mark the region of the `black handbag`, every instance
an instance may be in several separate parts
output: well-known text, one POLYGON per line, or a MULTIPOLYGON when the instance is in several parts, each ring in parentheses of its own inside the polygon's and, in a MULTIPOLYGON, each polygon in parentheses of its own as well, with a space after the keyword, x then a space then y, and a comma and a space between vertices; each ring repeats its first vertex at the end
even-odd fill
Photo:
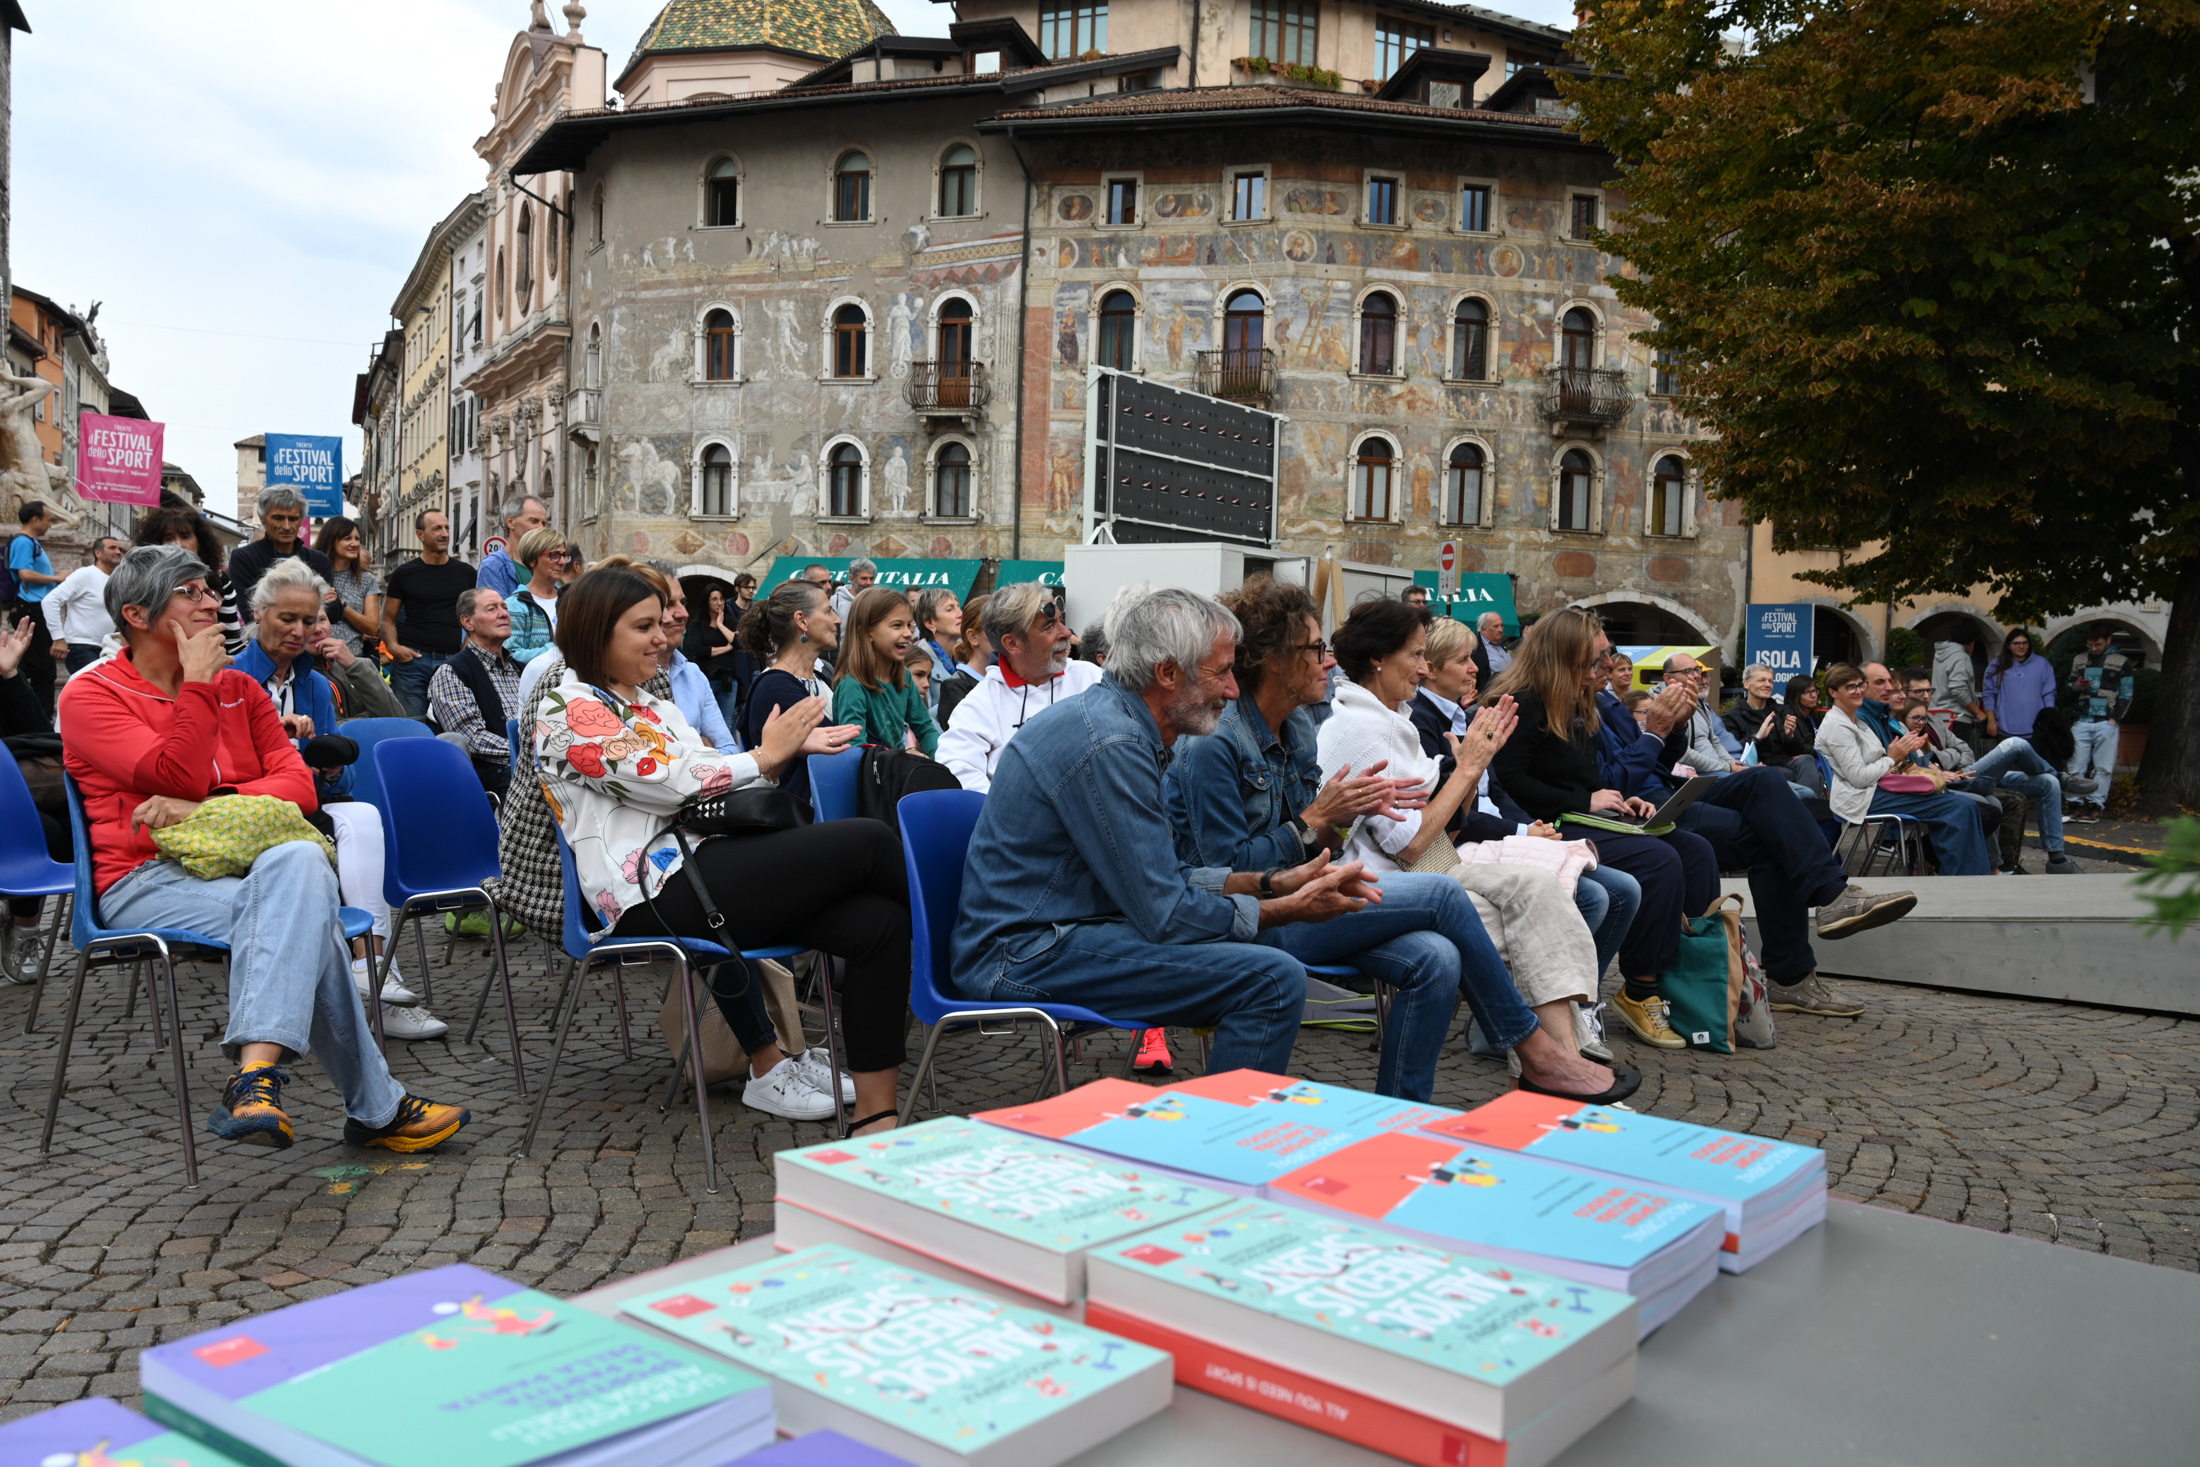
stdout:
POLYGON ((681 806, 675 821, 677 826, 704 838, 768 833, 794 829, 810 823, 800 803, 784 789, 768 783, 690 799, 681 806))

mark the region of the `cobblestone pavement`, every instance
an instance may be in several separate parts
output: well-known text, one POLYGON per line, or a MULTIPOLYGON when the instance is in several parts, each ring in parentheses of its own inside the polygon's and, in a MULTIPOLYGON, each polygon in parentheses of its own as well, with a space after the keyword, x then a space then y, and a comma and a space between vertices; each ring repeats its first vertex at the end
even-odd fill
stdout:
MULTIPOLYGON (((705 1194, 692 1099, 658 1110, 668 1070, 652 1021, 656 982, 636 998, 636 1059, 622 1060, 608 981, 592 983, 534 1156, 515 1156, 526 1118, 495 1023, 477 1045, 451 1040, 392 1045, 395 1071, 415 1092, 472 1106, 474 1122, 441 1151, 415 1160, 343 1147, 340 1106, 316 1063, 304 1061, 285 1097, 300 1133, 288 1152, 224 1147, 201 1131, 201 1186, 186 1191, 164 1056, 153 1050, 143 1010, 126 1020, 119 974, 93 978, 50 1160, 36 1153, 61 1003, 58 983, 36 1035, 21 1035, 29 990, 0 989, 0 1074, 14 1109, 0 1145, 0 1420, 88 1393, 136 1397, 138 1349, 231 1319, 411 1269, 467 1260, 562 1294, 770 1229, 773 1151, 826 1139, 824 1125, 793 1125, 745 1109, 726 1086, 713 1092, 723 1190, 705 1194)), ((1856 982, 1872 1011, 1858 1022, 1782 1015, 1778 1049, 1729 1057, 1656 1054, 1621 1037, 1614 1045, 1648 1077, 1635 1105, 1657 1113, 1825 1147, 1836 1196, 2187 1270, 2200 1268, 2200 1138, 2195 1129, 2200 1022, 1856 982)), ((946 1106, 964 1111, 1029 1098, 1042 1074, 1033 1040, 948 1042, 939 1090, 946 1106)), ((219 970, 198 965, 181 974, 194 1110, 200 1124, 221 1083, 219 970)), ((1376 1068, 1367 1038, 1306 1030, 1293 1069, 1309 1078, 1369 1088, 1376 1068)), ((530 1088, 548 1059, 551 997, 541 947, 514 946, 530 1088)), ((1471 1106, 1509 1087, 1503 1068, 1467 1055, 1455 1037, 1439 1076, 1438 1102, 1471 1106)), ((460 1019, 487 964, 472 942, 436 990, 445 1016, 460 1019)), ((1071 1082, 1120 1071, 1128 1040, 1116 1034, 1089 1043, 1071 1082)), ((1195 1058, 1188 1035, 1176 1035, 1179 1061, 1195 1058)))

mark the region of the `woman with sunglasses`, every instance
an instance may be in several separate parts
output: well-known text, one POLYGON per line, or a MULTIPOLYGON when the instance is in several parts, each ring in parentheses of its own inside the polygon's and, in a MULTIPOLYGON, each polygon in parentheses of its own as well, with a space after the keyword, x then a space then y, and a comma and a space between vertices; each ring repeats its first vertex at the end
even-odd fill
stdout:
POLYGON ((558 531, 540 526, 519 538, 515 557, 529 573, 529 579, 508 601, 513 631, 505 646, 506 653, 523 666, 551 648, 556 625, 559 590, 557 579, 569 560, 565 539, 558 531))

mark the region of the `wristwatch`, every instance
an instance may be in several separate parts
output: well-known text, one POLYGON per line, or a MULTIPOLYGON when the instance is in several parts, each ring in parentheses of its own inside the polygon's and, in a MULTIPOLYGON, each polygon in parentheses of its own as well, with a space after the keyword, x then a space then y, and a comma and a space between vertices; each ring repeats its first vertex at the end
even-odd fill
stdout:
POLYGON ((1259 885, 1259 895, 1262 900, 1273 899, 1279 895, 1273 888, 1273 878, 1286 868, 1277 866, 1268 869, 1261 874, 1259 885))
POLYGON ((1293 816, 1286 821, 1286 825, 1290 828, 1301 845, 1302 853, 1309 856, 1320 847, 1322 843, 1320 838, 1301 816, 1293 816))

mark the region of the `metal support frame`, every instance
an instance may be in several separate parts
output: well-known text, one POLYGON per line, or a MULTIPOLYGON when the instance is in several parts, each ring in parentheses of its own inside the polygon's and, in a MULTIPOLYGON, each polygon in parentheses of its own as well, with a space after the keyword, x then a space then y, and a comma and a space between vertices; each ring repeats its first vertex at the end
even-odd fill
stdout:
MULTIPOLYGON (((40 1156, 49 1156, 87 973, 98 954, 105 952, 102 967, 144 962, 144 946, 157 952, 163 975, 176 1098, 187 1176, 187 1189, 196 1189, 199 1180, 184 1048, 184 1034, 175 979, 176 953, 164 938, 149 931, 103 935, 81 950, 64 1015, 40 1141, 40 1156)), ((153 1025, 159 1042, 161 993, 152 989, 148 973, 147 986, 152 993, 153 1025)), ((182 957, 204 956, 199 949, 185 949, 182 957)))
POLYGON ((1913 874, 1920 861, 1913 844, 1922 840, 1922 823, 1914 817, 1890 812, 1868 814, 1862 821, 1845 829, 1835 851, 1836 861, 1857 878, 1870 878, 1884 858, 1890 864, 1896 857, 1887 854, 1887 837, 1891 834, 1902 865, 1913 874))
MULTIPOLYGON (((1035 1019, 1045 1026, 1045 1036, 1051 1043, 1053 1059, 1053 1077, 1060 1089, 1068 1090, 1063 1029, 1054 1016, 1039 1008, 1017 1006, 952 1011, 942 1016, 938 1022, 927 1026, 927 1039, 916 1071, 912 1076, 896 1124, 908 1126, 915 1105, 918 1084, 930 1071, 940 1039, 951 1025, 976 1023, 982 1036, 1000 1037, 1001 1031, 986 1031, 983 1026, 989 1021, 1035 1019)), ((1045 1080, 1042 1076, 1040 1095, 1045 1094, 1045 1080)), ((934 1107, 938 1103, 934 1087, 934 1107)))
MULTIPOLYGON (((481 905, 488 909, 496 962, 496 979, 501 982, 516 1083, 520 1098, 527 1098, 524 1065, 511 990, 501 912, 494 899, 478 886, 415 894, 394 914, 392 926, 369 1002, 378 1042, 387 1051, 382 1032, 380 994, 388 980, 393 955, 406 923, 417 915, 440 912, 460 913, 481 905)), ((472 1043, 486 1002, 490 980, 485 977, 464 1040, 472 1043)), ((426 983, 426 956, 422 924, 414 922, 414 929, 421 942, 424 990, 426 983)))
MULTIPOLYGON (((32 982, 33 994, 25 1017, 23 1033, 27 1035, 33 1032, 49 975, 54 953, 69 933, 70 904, 73 900, 73 893, 62 893, 53 904, 55 913, 53 935, 44 947, 38 967, 32 982)), ((135 1000, 135 986, 132 990, 132 1004, 135 1000)))

